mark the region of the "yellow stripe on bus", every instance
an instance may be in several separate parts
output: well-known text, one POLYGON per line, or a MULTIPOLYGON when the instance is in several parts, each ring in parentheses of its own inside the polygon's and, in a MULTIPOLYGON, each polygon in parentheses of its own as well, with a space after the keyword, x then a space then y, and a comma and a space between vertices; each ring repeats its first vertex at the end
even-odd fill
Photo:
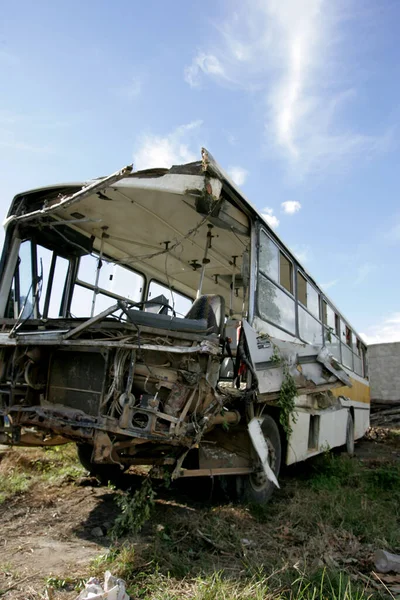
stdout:
POLYGON ((370 388, 368 383, 365 383, 350 377, 352 385, 351 388, 346 386, 335 388, 331 390, 335 397, 344 396, 354 401, 370 404, 370 388))

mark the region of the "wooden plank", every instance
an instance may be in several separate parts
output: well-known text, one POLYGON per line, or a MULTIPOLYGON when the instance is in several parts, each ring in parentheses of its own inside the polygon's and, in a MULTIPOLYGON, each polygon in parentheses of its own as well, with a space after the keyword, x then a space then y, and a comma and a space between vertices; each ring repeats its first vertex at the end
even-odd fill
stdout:
POLYGON ((249 474, 253 472, 253 468, 243 467, 237 467, 233 468, 225 468, 203 469, 181 469, 179 477, 199 477, 210 476, 210 477, 222 475, 240 475, 249 474))

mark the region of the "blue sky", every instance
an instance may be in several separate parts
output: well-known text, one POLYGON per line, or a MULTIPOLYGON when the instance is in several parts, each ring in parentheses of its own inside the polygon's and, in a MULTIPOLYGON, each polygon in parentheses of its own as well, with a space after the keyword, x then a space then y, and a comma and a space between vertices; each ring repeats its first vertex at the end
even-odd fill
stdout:
POLYGON ((102 0, 64 3, 39 0, 35 3, 24 1, 3 4, 0 28, 0 146, 1 212, 4 216, 13 195, 25 189, 62 181, 75 181, 108 174, 133 160, 135 167, 166 166, 199 158, 201 146, 206 146, 261 211, 360 333, 370 342, 400 340, 400 210, 398 195, 400 94, 398 29, 400 4, 394 1, 262 0, 205 0, 201 3, 121 0, 113 4, 102 0))

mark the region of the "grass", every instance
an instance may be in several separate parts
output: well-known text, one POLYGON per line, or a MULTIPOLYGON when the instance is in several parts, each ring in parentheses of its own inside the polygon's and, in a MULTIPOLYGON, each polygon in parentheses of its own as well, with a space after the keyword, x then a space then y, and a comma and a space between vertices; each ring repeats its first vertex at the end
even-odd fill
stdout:
POLYGON ((363 460, 326 452, 311 463, 298 466, 286 479, 282 488, 267 506, 239 506, 235 505, 199 506, 188 503, 172 506, 160 497, 157 501, 151 520, 144 528, 140 537, 133 531, 117 541, 108 553, 100 556, 92 566, 93 573, 101 574, 107 569, 126 580, 132 597, 144 600, 194 598, 200 600, 262 599, 281 600, 363 600, 386 597, 384 588, 372 579, 372 559, 375 548, 385 548, 393 552, 400 552, 400 465, 388 458, 383 461, 363 460))
MULTIPOLYGON (((277 584, 273 577, 261 573, 245 578, 231 578, 223 571, 191 578, 177 578, 168 573, 164 574, 156 568, 151 572, 138 572, 131 581, 127 591, 131 597, 140 600, 181 600, 186 597, 198 600, 321 600, 325 599, 334 600, 367 600, 371 598, 384 598, 379 593, 374 595, 367 591, 365 584, 354 583, 349 575, 341 573, 330 576, 325 568, 311 578, 305 574, 292 570, 286 572, 284 582, 277 584)), ((122 572, 126 574, 125 567, 122 572)))
POLYGON ((28 448, 12 448, 6 452, 0 464, 0 504, 30 490, 34 485, 45 482, 51 485, 56 485, 65 480, 76 478, 85 474, 85 470, 78 461, 74 443, 63 446, 56 446, 42 449, 28 448))
MULTIPOLYGON (((393 434, 383 442, 372 442, 368 457, 353 458, 329 452, 288 471, 271 502, 265 506, 248 506, 229 504, 211 504, 194 494, 195 483, 188 483, 192 496, 175 488, 167 491, 158 489, 156 499, 150 489, 143 487, 136 495, 114 490, 116 501, 108 538, 111 547, 93 561, 85 576, 97 575, 102 579, 105 569, 126 580, 130 597, 140 600, 277 600, 367 600, 389 597, 383 585, 373 579, 373 553, 378 547, 400 554, 400 464, 394 458, 400 447, 400 436, 393 434)), ((0 493, 9 499, 30 489, 35 485, 70 481, 85 472, 77 462, 73 445, 43 450, 14 449, 10 461, 5 457, 0 464, 0 493)), ((80 579, 54 578, 47 580, 48 587, 65 591, 81 584, 80 579)))

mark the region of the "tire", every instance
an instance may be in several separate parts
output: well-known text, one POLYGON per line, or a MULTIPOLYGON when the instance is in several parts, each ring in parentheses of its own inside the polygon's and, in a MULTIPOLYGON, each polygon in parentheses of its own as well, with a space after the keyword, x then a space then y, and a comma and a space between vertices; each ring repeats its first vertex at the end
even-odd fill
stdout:
MULTIPOLYGON (((239 500, 246 503, 255 504, 264 504, 268 502, 276 488, 274 483, 268 480, 262 468, 260 461, 254 450, 254 463, 257 464, 257 471, 249 475, 242 476, 238 476, 236 480, 237 495, 239 500)), ((268 447, 270 465, 276 476, 279 476, 281 464, 281 456, 282 452, 280 435, 278 427, 274 419, 267 414, 263 419, 262 428, 268 447)))
POLYGON ((346 430, 346 451, 349 456, 353 456, 354 454, 355 445, 354 436, 354 421, 351 413, 349 411, 348 416, 346 430))
POLYGON ((108 464, 101 464, 93 463, 91 459, 93 450, 93 446, 89 444, 77 444, 77 450, 78 458, 83 467, 89 472, 91 476, 95 476, 101 483, 105 485, 109 483, 117 483, 123 473, 118 465, 108 464))

